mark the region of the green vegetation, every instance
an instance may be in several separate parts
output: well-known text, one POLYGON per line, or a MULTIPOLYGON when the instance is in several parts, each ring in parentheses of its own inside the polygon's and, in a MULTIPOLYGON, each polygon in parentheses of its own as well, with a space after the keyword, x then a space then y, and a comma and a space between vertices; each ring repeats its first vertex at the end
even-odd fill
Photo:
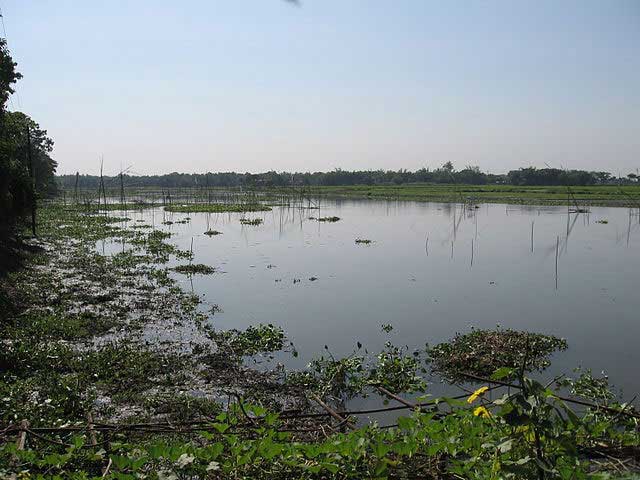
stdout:
POLYGON ((459 374, 464 373, 487 377, 500 368, 509 368, 513 369, 522 368, 526 371, 542 370, 549 366, 550 362, 548 357, 557 350, 566 350, 567 342, 563 339, 548 335, 497 328, 496 330, 474 330, 467 334, 457 334, 450 342, 442 343, 428 349, 428 353, 432 360, 434 369, 441 374, 453 379, 461 378, 459 374))
POLYGON ((7 236, 17 220, 35 205, 37 198, 55 194, 57 185, 54 179, 54 174, 57 164, 49 155, 53 148, 53 142, 39 125, 27 115, 19 111, 9 112, 6 108, 10 95, 14 93, 13 86, 22 76, 16 69, 17 65, 10 56, 5 39, 0 37, 0 234, 3 238, 7 236))
POLYGON ((202 264, 188 264, 184 265, 179 265, 171 269, 174 271, 180 273, 189 275, 198 274, 207 275, 212 274, 216 271, 215 268, 202 264))
POLYGON ((247 225, 256 226, 263 224, 263 220, 260 218, 256 218, 252 219, 241 218, 239 222, 243 225, 247 225))
POLYGON ((336 216, 330 216, 328 217, 321 217, 317 218, 317 221, 322 222, 327 222, 332 223, 337 222, 341 220, 341 218, 336 216))
POLYGON ((60 478, 73 472, 76 478, 98 477, 120 479, 151 478, 155 479, 182 478, 358 479, 365 478, 462 478, 482 480, 491 478, 538 479, 597 479, 622 478, 625 462, 611 455, 617 448, 628 449, 638 445, 637 419, 630 415, 612 413, 629 406, 617 405, 606 411, 591 407, 578 417, 567 404, 538 382, 522 377, 512 391, 491 402, 484 397, 485 386, 470 395, 467 402, 439 399, 424 403, 412 415, 400 417, 396 425, 385 429, 372 424, 348 433, 337 433, 312 441, 300 441, 296 433, 288 432, 286 419, 259 406, 242 403, 232 404, 228 412, 221 412, 191 433, 172 437, 133 442, 120 440, 107 445, 108 451, 101 445, 92 447, 88 433, 75 432, 58 446, 48 446, 45 454, 30 447, 18 452, 13 442, 0 446, 0 457, 4 465, 17 464, 23 478, 60 478), (589 461, 595 455, 597 462, 589 461))
POLYGON ((564 205, 574 205, 574 199, 581 204, 596 205, 627 206, 637 208, 640 204, 640 186, 626 185, 621 187, 612 185, 579 187, 571 187, 572 196, 568 195, 567 187, 560 186, 531 186, 431 184, 405 184, 400 185, 368 186, 364 185, 329 187, 319 187, 314 190, 314 194, 345 198, 364 198, 443 202, 533 204, 564 205))
POLYGON ((215 341, 218 346, 219 350, 223 351, 235 356, 244 356, 255 355, 259 353, 268 353, 280 351, 284 348, 285 336, 284 331, 279 327, 269 324, 260 324, 256 326, 250 326, 244 331, 233 330, 221 331, 211 330, 208 335, 215 341))
POLYGON ((368 245, 372 243, 373 243, 373 241, 369 239, 364 239, 358 238, 355 240, 355 244, 361 244, 368 245))
MULTIPOLYGON (((451 162, 446 162, 436 169, 421 168, 413 172, 405 169, 393 170, 371 170, 351 171, 339 169, 325 172, 278 172, 272 171, 260 173, 214 172, 186 174, 177 172, 164 175, 134 176, 124 175, 125 182, 148 188, 153 187, 190 189, 202 189, 203 185, 215 188, 243 188, 243 190, 261 188, 294 188, 313 189, 320 187, 353 186, 361 185, 376 186, 423 183, 440 184, 477 185, 583 186, 594 185, 613 185, 618 184, 637 185, 639 180, 635 172, 615 178, 610 172, 597 171, 567 170, 556 168, 540 168, 529 167, 510 171, 505 174, 491 174, 483 172, 476 166, 468 166, 457 171, 451 162)), ((84 175, 80 179, 83 188, 97 190, 100 180, 98 176, 84 175)), ((62 187, 69 189, 74 187, 76 178, 72 174, 57 177, 62 187)), ((120 178, 111 177, 106 180, 116 185, 120 178)))
POLYGON ((208 236, 214 236, 221 235, 222 233, 222 232, 215 230, 209 230, 203 233, 208 236))
MULTIPOLYGON (((171 244, 169 231, 134 229, 119 218, 89 213, 83 208, 51 204, 41 209, 42 249, 32 254, 28 267, 10 275, 15 289, 4 294, 8 307, 0 316, 0 477, 56 479, 61 478, 153 479, 210 478, 330 479, 389 478, 467 478, 607 479, 633 472, 640 445, 639 414, 632 405, 620 404, 605 379, 584 371, 575 378, 557 378, 558 386, 583 402, 579 409, 524 373, 547 366, 550 353, 567 345, 554 337, 510 330, 474 331, 433 348, 413 351, 387 342, 381 352, 370 352, 359 344, 353 354, 342 359, 331 354, 314 359, 305 370, 249 368, 244 359, 282 351, 298 355, 281 328, 265 323, 238 330, 213 330, 194 295, 183 292, 168 274, 167 262, 192 257, 171 244), (395 401, 383 392, 424 394, 430 369, 438 373, 448 361, 461 371, 494 378, 478 384, 479 389, 458 399, 422 396, 390 425, 369 423, 355 412, 341 412, 347 419, 331 424, 331 416, 308 401, 315 396, 337 409, 356 396, 379 395, 380 400, 395 401), (94 246, 99 238, 123 243, 124 251, 110 256, 99 255, 94 246), (24 448, 17 449, 20 420, 29 419, 24 448), (493 382, 512 382, 508 389, 497 389, 493 382), (87 427, 87 414, 92 413, 92 430, 87 427)), ((383 324, 380 329, 390 334, 393 325, 383 324)))
POLYGON ((189 213, 215 213, 236 212, 240 213, 266 211, 271 211, 271 207, 261 204, 255 203, 251 204, 247 203, 229 204, 219 204, 215 203, 207 204, 198 204, 178 205, 169 205, 165 207, 165 210, 170 212, 189 213))

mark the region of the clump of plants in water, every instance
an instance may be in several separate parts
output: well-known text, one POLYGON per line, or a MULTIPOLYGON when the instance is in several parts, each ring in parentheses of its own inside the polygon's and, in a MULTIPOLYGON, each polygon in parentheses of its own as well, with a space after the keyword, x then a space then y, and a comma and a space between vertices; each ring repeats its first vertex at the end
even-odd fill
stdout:
POLYGON ((601 224, 607 224, 609 223, 607 219, 600 219, 602 220, 597 220, 596 223, 601 224))
POLYGON ((230 330, 222 331, 215 330, 209 331, 209 335, 217 344, 219 350, 228 352, 238 356, 248 356, 255 355, 259 353, 270 353, 279 351, 284 348, 286 338, 284 332, 280 327, 270 324, 261 324, 254 326, 249 326, 246 330, 242 331, 234 329, 230 330))
POLYGON ((165 210, 170 212, 189 213, 225 213, 229 212, 236 213, 240 213, 266 211, 271 211, 271 207, 258 203, 242 203, 232 204, 214 203, 206 204, 201 204, 175 205, 166 206, 165 210))
POLYGON ((179 265, 171 269, 178 273, 190 275, 196 274, 207 275, 212 274, 216 271, 214 267, 212 267, 202 264, 187 264, 183 265, 179 265))
POLYGON ((383 387, 395 393, 424 391, 428 385, 423 376, 426 372, 423 352, 417 351, 409 353, 408 347, 398 347, 387 341, 383 350, 376 355, 372 355, 358 343, 356 351, 344 358, 335 358, 325 345, 329 357, 321 356, 311 361, 306 371, 288 374, 287 381, 291 384, 295 384, 315 391, 324 396, 343 402, 359 395, 367 396, 372 388, 383 387))
POLYGON ((317 218, 317 221, 322 222, 327 222, 332 223, 337 222, 341 220, 341 218, 336 216, 329 216, 327 217, 321 217, 317 218))
POLYGON ((263 220, 260 218, 251 219, 241 218, 240 223, 244 225, 248 225, 257 226, 263 223, 263 220))
POLYGON ((520 368, 524 366, 524 371, 543 370, 550 365, 549 357, 552 353, 567 349, 567 341, 554 336, 508 329, 498 328, 494 330, 484 330, 478 329, 466 334, 458 334, 450 341, 428 348, 428 352, 434 371, 450 379, 464 379, 462 372, 482 377, 487 377, 500 368, 520 368))
POLYGON ((373 243, 373 241, 369 239, 366 239, 358 238, 356 239, 355 240, 355 244, 361 244, 368 245, 373 243))
POLYGON ((209 230, 205 232, 204 231, 204 235, 210 236, 214 236, 221 235, 222 233, 222 232, 215 230, 209 230))

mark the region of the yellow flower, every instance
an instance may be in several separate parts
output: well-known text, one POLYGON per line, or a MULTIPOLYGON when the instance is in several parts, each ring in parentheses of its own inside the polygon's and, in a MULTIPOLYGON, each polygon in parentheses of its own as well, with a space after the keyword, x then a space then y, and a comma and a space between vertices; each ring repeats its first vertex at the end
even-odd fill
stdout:
POLYGON ((475 408, 473 412, 474 416, 480 416, 484 418, 489 418, 491 417, 491 413, 483 406, 478 406, 480 407, 475 408))
POLYGON ((470 405, 472 403, 478 398, 482 395, 488 390, 488 386, 484 386, 482 387, 481 387, 475 391, 473 393, 470 397, 468 397, 467 401, 470 405))

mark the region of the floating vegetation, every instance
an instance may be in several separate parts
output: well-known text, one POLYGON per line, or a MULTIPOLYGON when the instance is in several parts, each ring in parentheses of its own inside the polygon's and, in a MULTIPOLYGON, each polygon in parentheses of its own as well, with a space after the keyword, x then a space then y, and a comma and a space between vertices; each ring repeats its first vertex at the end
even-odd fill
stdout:
POLYGON ((251 219, 241 218, 239 222, 243 225, 248 225, 257 226, 263 223, 263 220, 260 218, 251 219))
POLYGON ((172 221, 167 220, 167 221, 160 222, 164 225, 172 225, 175 223, 172 221))
POLYGON ((596 223, 601 224, 607 224, 610 222, 606 219, 600 219, 602 220, 597 220, 596 223))
POLYGON ((358 238, 355 240, 355 244, 363 244, 368 245, 373 243, 373 241, 369 239, 364 239, 358 238))
POLYGON ((309 278, 309 281, 313 282, 314 281, 318 280, 318 277, 313 276, 309 278))
POLYGON ((202 264, 187 264, 185 265, 180 265, 172 268, 172 270, 179 273, 191 275, 194 274, 200 274, 207 275, 215 273, 215 268, 202 264))
POLYGON ((210 236, 214 236, 221 235, 222 233, 222 232, 215 230, 209 230, 205 232, 204 231, 204 235, 210 236))
POLYGON ((118 211, 139 210, 152 208, 160 205, 156 203, 146 202, 133 202, 131 203, 117 203, 97 204, 92 204, 87 207, 91 210, 108 211, 118 211))
POLYGON ((271 207, 257 203, 241 203, 233 204, 213 203, 207 204, 204 203, 200 204, 176 205, 170 205, 165 207, 165 210, 170 212, 187 213, 223 213, 230 212, 243 213, 248 212, 271 211, 271 207))
POLYGON ((550 362, 548 358, 555 351, 567 349, 567 344, 565 340, 554 336, 528 332, 497 328, 496 330, 474 330, 470 333, 462 335, 458 334, 449 342, 442 343, 427 350, 435 371, 449 379, 463 379, 462 373, 466 373, 484 377, 488 377, 500 368, 517 369, 525 368, 524 371, 543 370, 549 366, 550 362))
MULTIPOLYGON (((356 351, 344 358, 335 358, 330 352, 328 357, 321 356, 311 361, 306 371, 293 373, 288 377, 288 382, 313 390, 324 396, 328 396, 340 401, 345 401, 360 395, 368 396, 368 390, 372 387, 383 387, 395 392, 412 392, 423 391, 427 386, 423 376, 426 372, 423 361, 424 352, 416 351, 409 354, 408 347, 397 347, 389 342, 385 342, 385 348, 375 356, 370 354, 365 350, 363 355, 356 352, 362 350, 362 345, 358 342, 356 351)), ((325 350, 330 351, 326 345, 325 350)))
POLYGON ((336 216, 330 216, 328 217, 323 217, 317 218, 317 221, 322 222, 328 222, 330 223, 337 222, 341 220, 341 218, 336 216))
POLYGON ((250 326, 244 331, 235 330, 235 329, 224 331, 213 331, 209 332, 209 336, 215 341, 219 349, 240 356, 248 356, 255 355, 259 353, 270 353, 279 351, 283 349, 285 340, 285 335, 282 328, 269 324, 259 324, 255 326, 250 326))

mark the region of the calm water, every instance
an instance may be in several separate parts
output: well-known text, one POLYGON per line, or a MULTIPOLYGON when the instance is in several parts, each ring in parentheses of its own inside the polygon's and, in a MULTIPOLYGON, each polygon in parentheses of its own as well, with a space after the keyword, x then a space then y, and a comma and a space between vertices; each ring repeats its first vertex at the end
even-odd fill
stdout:
MULTIPOLYGON (((413 348, 444 341, 458 332, 468 332, 471 327, 493 328, 497 325, 557 335, 568 339, 570 349, 555 356, 549 374, 571 371, 578 366, 606 372, 628 399, 640 390, 637 368, 640 363, 640 221, 623 208, 592 208, 589 214, 568 214, 566 207, 538 207, 491 204, 465 210, 460 205, 432 203, 324 200, 321 216, 341 216, 338 223, 323 223, 308 219, 319 211, 275 207, 273 211, 246 215, 264 219, 261 226, 244 226, 239 223, 240 214, 166 214, 166 219, 177 220, 190 216, 192 222, 161 227, 175 233, 171 241, 188 250, 193 237, 194 261, 217 267, 221 272, 210 276, 180 277, 183 287, 205 295, 205 300, 223 309, 210 319, 218 328, 242 328, 255 323, 272 323, 283 327, 300 352, 299 358, 281 357, 291 367, 302 367, 328 345, 334 355, 350 354, 358 341, 374 352, 387 340, 413 348), (204 236, 209 218, 209 226, 224 233, 213 237, 204 236), (559 237, 557 290, 555 272, 556 242, 559 237), (355 238, 372 239, 372 245, 355 245, 355 238), (380 324, 393 324, 391 335, 381 332, 380 324), (534 226, 533 253, 531 247, 532 222, 534 226)), ((132 215, 158 225, 164 214, 158 209, 132 215)))

